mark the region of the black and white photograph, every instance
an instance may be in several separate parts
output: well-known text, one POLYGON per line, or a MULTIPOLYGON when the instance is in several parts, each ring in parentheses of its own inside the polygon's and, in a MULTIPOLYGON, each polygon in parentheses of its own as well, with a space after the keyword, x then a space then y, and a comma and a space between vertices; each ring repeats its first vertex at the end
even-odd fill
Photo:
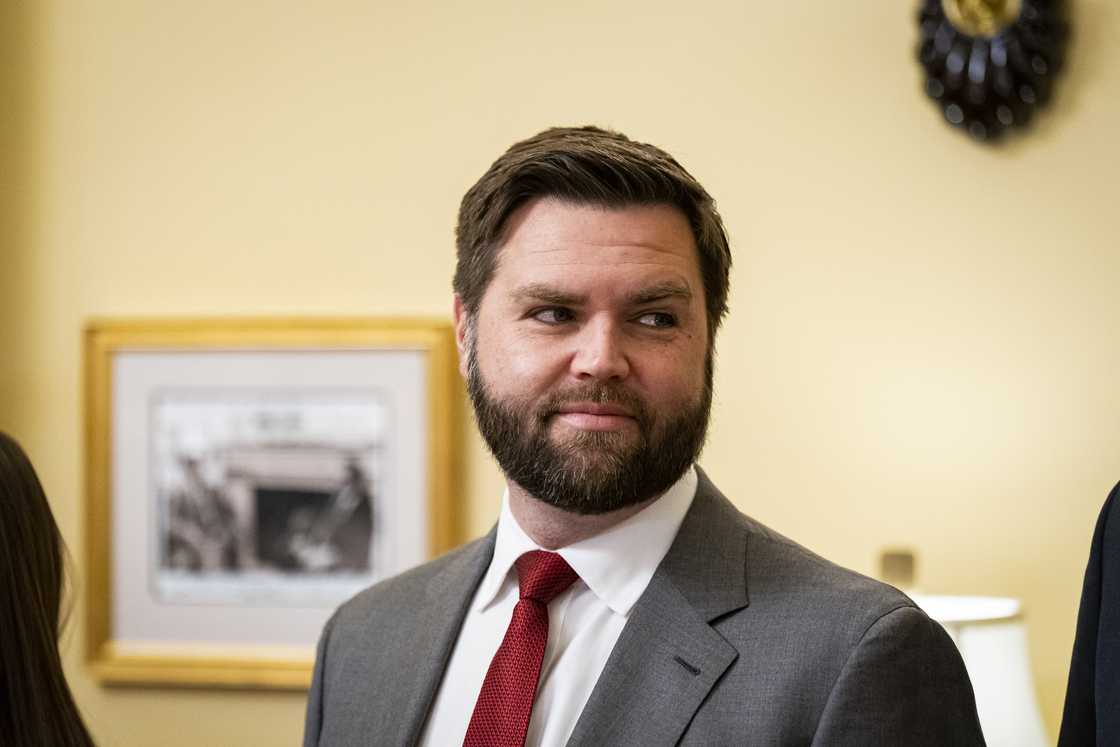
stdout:
POLYGON ((160 599, 191 602, 254 601, 301 603, 311 594, 317 599, 335 592, 343 596, 373 582, 379 526, 377 504, 384 492, 382 463, 388 408, 376 391, 261 390, 170 390, 153 392, 151 406, 153 498, 156 502, 158 552, 153 554, 154 591, 160 599))
POLYGON ((90 530, 88 632, 92 669, 102 683, 307 688, 319 633, 336 607, 364 588, 423 563, 461 542, 451 491, 455 488, 457 388, 453 332, 447 323, 401 319, 309 319, 117 320, 91 322, 86 329, 88 526, 90 530))

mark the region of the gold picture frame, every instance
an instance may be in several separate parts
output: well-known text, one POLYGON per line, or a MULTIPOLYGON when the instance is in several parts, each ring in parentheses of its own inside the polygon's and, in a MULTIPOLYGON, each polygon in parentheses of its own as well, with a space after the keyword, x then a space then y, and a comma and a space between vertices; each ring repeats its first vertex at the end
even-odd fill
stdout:
MULTIPOLYGON (((441 320, 341 318, 319 319, 100 319, 87 322, 83 332, 86 472, 86 659, 95 678, 103 684, 306 689, 310 683, 316 632, 345 591, 375 571, 382 578, 451 549, 463 539, 455 500, 461 396, 452 326, 441 320), (314 561, 277 571, 254 555, 253 563, 234 562, 241 515, 230 508, 214 526, 227 528, 219 566, 201 567, 201 553, 168 550, 177 535, 170 526, 188 489, 221 496, 224 488, 206 489, 197 455, 245 453, 250 441, 257 463, 264 453, 273 472, 294 472, 284 454, 337 471, 344 458, 349 482, 333 492, 272 491, 272 504, 255 497, 258 528, 268 518, 271 548, 305 550, 314 561), (360 530, 344 556, 329 535, 351 520, 360 530), (342 423, 355 434, 346 442, 323 424, 342 423), (341 500, 346 485, 356 485, 364 498, 341 500), (213 422, 239 436, 214 437, 213 422), (333 571, 348 557, 358 558, 349 570, 333 571), (323 516, 344 516, 322 531, 323 516), (205 638, 212 626, 220 626, 219 641, 205 638), (354 506, 367 506, 362 524, 354 506), (265 427, 288 429, 279 436, 265 427), (319 591, 328 586, 335 599, 319 591)), ((258 557, 266 542, 256 536, 258 557)))

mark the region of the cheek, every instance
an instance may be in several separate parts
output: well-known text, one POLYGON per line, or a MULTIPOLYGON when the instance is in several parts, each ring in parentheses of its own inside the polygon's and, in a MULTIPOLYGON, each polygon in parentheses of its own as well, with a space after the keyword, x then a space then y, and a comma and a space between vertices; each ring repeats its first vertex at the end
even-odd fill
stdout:
POLYGON ((481 330, 476 342, 478 362, 490 388, 500 392, 514 392, 531 395, 539 388, 545 388, 565 370, 562 352, 556 344, 543 344, 538 340, 532 340, 513 334, 507 329, 490 328, 481 330))
POLYGON ((694 400, 703 387, 705 379, 705 354, 703 350, 682 349, 673 351, 661 351, 648 359, 644 368, 644 374, 641 378, 643 387, 654 397, 666 403, 694 400))

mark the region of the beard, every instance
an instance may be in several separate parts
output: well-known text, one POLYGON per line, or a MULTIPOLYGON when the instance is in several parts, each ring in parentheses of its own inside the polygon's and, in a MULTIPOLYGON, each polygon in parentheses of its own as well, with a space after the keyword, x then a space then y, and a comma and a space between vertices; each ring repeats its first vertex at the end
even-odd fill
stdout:
POLYGON ((697 459, 705 442, 712 398, 712 356, 707 354, 704 385, 696 402, 684 403, 668 413, 653 413, 639 397, 621 384, 592 383, 583 384, 552 393, 536 403, 509 397, 503 401, 492 396, 477 363, 474 344, 469 344, 467 384, 478 427, 506 477, 546 504, 577 514, 602 514, 641 503, 667 491, 697 459), (588 402, 623 406, 635 418, 638 431, 578 431, 558 443, 549 436, 550 425, 565 403, 588 402))

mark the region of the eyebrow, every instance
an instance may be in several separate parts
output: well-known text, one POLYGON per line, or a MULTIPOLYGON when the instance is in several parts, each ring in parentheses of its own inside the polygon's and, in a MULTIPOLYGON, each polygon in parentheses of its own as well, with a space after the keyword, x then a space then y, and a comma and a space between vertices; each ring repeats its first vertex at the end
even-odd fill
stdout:
POLYGON ((684 284, 672 281, 667 281, 641 289, 629 296, 628 301, 633 305, 640 305, 668 299, 677 299, 688 301, 692 298, 691 290, 684 284))
MULTIPOLYGON (((573 294, 544 283, 531 283, 515 289, 512 295, 518 302, 533 301, 563 306, 578 306, 587 302, 586 295, 573 294)), ((692 300, 692 293, 687 285, 673 281, 667 281, 643 288, 629 295, 626 300, 631 305, 642 305, 668 299, 692 300)))
POLYGON ((562 306, 577 306, 586 302, 586 296, 568 293, 549 285, 542 283, 532 283, 516 288, 512 294, 516 301, 535 301, 562 306))

